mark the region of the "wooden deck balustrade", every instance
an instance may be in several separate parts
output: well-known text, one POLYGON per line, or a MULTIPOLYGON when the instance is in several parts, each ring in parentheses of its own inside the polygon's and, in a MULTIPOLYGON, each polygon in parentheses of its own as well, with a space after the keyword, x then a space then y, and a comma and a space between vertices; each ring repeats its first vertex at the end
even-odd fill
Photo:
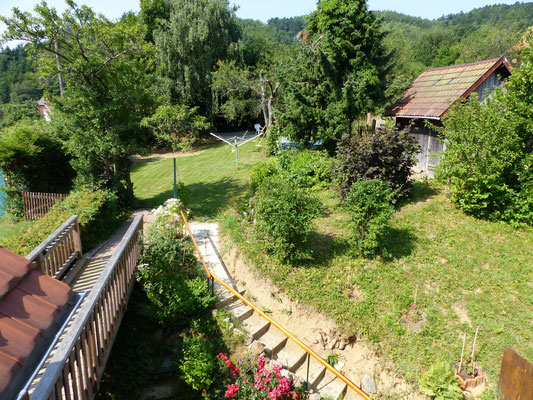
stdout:
POLYGON ((113 255, 109 260, 98 280, 81 306, 79 311, 61 341, 49 364, 30 395, 30 400, 61 399, 93 399, 98 389, 99 383, 128 302, 135 280, 135 273, 140 254, 143 224, 143 215, 138 215, 130 226, 113 255))
POLYGON ((42 272, 57 279, 61 279, 62 275, 66 272, 73 262, 82 256, 82 248, 78 220, 78 216, 74 215, 62 225, 26 257, 32 261, 36 261, 42 272))

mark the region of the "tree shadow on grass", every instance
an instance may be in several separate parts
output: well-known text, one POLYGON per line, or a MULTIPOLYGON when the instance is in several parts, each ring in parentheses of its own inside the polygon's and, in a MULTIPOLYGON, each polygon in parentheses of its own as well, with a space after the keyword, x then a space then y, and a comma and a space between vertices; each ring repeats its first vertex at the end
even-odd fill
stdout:
POLYGON ((220 210, 230 204, 234 205, 237 208, 244 199, 243 195, 246 191, 246 185, 241 183, 234 179, 230 178, 224 178, 215 182, 206 182, 190 184, 186 186, 185 200, 188 208, 190 208, 194 215, 201 216, 215 217, 220 210))
POLYGON ((346 253, 349 249, 347 242, 338 238, 330 234, 313 231, 309 233, 308 240, 308 245, 312 252, 312 259, 301 264, 302 267, 308 267, 325 266, 329 265, 330 261, 336 257, 337 255, 346 253))
POLYGON ((415 204, 420 202, 424 202, 433 196, 439 193, 438 188, 433 184, 428 181, 414 181, 409 198, 405 204, 415 204))
POLYGON ((390 227, 384 235, 382 242, 383 252, 383 258, 387 260, 397 259, 411 255, 416 247, 417 237, 414 233, 414 228, 394 228, 390 227))

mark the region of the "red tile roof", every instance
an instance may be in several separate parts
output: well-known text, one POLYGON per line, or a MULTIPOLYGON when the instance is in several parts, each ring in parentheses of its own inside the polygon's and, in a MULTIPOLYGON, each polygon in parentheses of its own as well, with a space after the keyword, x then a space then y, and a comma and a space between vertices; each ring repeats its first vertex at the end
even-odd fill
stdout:
POLYGON ((60 314, 62 309, 74 294, 69 286, 46 275, 37 270, 35 263, 4 248, 0 247, 0 398, 22 370, 30 357, 35 357, 36 353, 44 351, 41 345, 44 337, 49 331, 60 314))
POLYGON ((423 117, 442 118, 446 113, 452 104, 461 98, 465 98, 477 88, 490 74, 503 65, 510 71, 510 66, 506 59, 504 57, 497 59, 492 59, 473 63, 456 65, 425 70, 415 80, 400 100, 386 109, 385 116, 408 117, 423 117))

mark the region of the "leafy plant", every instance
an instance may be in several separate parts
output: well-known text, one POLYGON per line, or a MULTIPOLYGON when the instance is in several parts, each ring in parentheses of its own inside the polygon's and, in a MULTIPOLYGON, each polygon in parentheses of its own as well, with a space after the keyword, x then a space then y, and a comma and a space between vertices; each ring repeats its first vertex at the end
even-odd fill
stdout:
POLYGON ((326 151, 308 150, 289 150, 281 152, 279 156, 279 164, 288 177, 294 181, 299 187, 306 188, 324 188, 330 186, 332 182, 333 161, 329 156, 326 151))
POLYGON ((53 206, 47 215, 36 221, 23 233, 7 239, 4 245, 11 250, 22 255, 26 255, 44 240, 68 219, 73 215, 78 215, 82 244, 85 250, 95 246, 115 230, 124 219, 124 214, 119 210, 117 197, 113 193, 103 190, 91 190, 87 189, 73 192, 62 202, 53 206))
POLYGON ((261 186, 266 179, 273 176, 281 173, 280 167, 277 158, 270 158, 265 161, 259 164, 252 168, 250 172, 250 188, 253 194, 261 186))
POLYGON ((334 367, 338 362, 339 356, 339 354, 337 353, 331 353, 327 356, 326 361, 327 363, 334 367))
POLYGON ((22 121, 0 131, 0 167, 4 172, 6 184, 6 193, 8 201, 8 212, 17 217, 22 217, 21 196, 22 191, 29 191, 55 193, 65 193, 70 190, 74 173, 69 163, 70 159, 64 152, 61 139, 51 128, 47 122, 22 121))
POLYGON ((215 297, 208 291, 205 278, 200 275, 195 258, 192 253, 192 245, 189 238, 184 235, 183 222, 177 212, 181 203, 178 199, 169 199, 163 207, 157 208, 155 221, 149 231, 141 259, 141 265, 138 269, 141 283, 153 307, 153 311, 148 311, 151 318, 156 318, 159 323, 173 325, 191 320, 204 311, 215 302, 215 297))
POLYGON ((338 148, 337 155, 337 164, 335 172, 341 194, 344 198, 354 182, 361 180, 377 179, 389 183, 398 197, 409 194, 411 187, 409 179, 411 175, 411 169, 415 164, 415 157, 419 147, 416 140, 405 131, 400 131, 383 128, 374 133, 356 133, 344 136, 338 148))
POLYGON ((209 388, 213 382, 214 371, 217 367, 214 344, 204 335, 195 328, 198 324, 193 323, 192 328, 188 335, 183 342, 183 359, 177 364, 182 377, 189 386, 196 390, 205 390, 209 388))
POLYGON ((264 356, 261 356, 254 364, 249 360, 243 360, 234 365, 229 358, 221 353, 217 356, 228 369, 233 376, 237 377, 235 382, 228 385, 225 394, 225 398, 230 398, 252 400, 276 399, 278 395, 291 391, 291 386, 288 378, 280 376, 281 366, 274 364, 271 371, 266 369, 264 356))
POLYGON ((434 364, 422 375, 419 381, 421 392, 431 397, 436 400, 458 400, 463 399, 463 394, 460 388, 459 384, 454 375, 453 368, 447 363, 442 361, 434 364))
MULTIPOLYGON (((532 103, 530 94, 533 87, 533 73, 529 66, 533 60, 533 53, 527 48, 522 52, 523 62, 517 66, 507 83, 505 91, 497 89, 482 104, 475 95, 465 101, 454 106, 443 121, 444 127, 439 130, 446 137, 447 145, 443 158, 437 169, 437 177, 449 185, 452 201, 467 213, 482 218, 509 221, 515 223, 533 223, 533 158, 531 149, 533 145, 532 103)), ((529 40, 533 40, 533 33, 529 33, 529 40)))
POLYGON ((387 183, 375 179, 373 180, 359 180, 354 183, 347 194, 344 204, 346 211, 350 214, 352 222, 352 234, 350 240, 350 244, 355 251, 367 257, 371 257, 375 255, 381 247, 381 241, 384 234, 388 228, 390 219, 394 213, 394 208, 391 202, 393 199, 394 193, 387 183))
POLYGON ((166 104, 158 107, 152 116, 144 118, 141 122, 141 126, 149 128, 153 131, 157 139, 166 144, 170 144, 173 150, 189 150, 198 139, 200 132, 208 128, 209 124, 204 116, 197 115, 197 107, 190 108, 184 105, 167 105, 166 104))
POLYGON ((263 243, 266 248, 272 251, 274 256, 280 260, 293 261, 305 259, 310 256, 310 250, 306 245, 307 235, 311 228, 313 219, 319 215, 320 207, 318 200, 304 190, 297 187, 289 180, 282 176, 276 176, 264 180, 251 201, 251 206, 254 211, 255 224, 253 228, 255 239, 263 243))

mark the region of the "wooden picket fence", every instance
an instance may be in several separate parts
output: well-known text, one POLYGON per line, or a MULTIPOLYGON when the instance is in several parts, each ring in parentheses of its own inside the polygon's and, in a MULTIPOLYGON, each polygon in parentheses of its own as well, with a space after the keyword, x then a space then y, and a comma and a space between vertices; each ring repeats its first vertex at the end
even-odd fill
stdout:
POLYGON ((63 201, 69 194, 42 193, 36 192, 22 192, 24 219, 38 219, 42 217, 47 214, 51 207, 58 202, 63 201))

